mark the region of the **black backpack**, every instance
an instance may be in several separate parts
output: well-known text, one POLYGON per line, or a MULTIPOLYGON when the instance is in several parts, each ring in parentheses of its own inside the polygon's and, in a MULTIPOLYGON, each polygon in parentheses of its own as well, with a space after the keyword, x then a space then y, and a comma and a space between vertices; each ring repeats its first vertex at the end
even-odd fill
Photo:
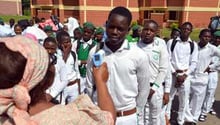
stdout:
MULTIPOLYGON (((171 48, 171 51, 172 53, 177 42, 177 40, 175 39, 173 39, 171 46, 170 50, 171 48)), ((194 49, 194 42, 189 42, 190 44, 190 50, 191 48, 190 53, 191 54, 192 54, 194 49)))

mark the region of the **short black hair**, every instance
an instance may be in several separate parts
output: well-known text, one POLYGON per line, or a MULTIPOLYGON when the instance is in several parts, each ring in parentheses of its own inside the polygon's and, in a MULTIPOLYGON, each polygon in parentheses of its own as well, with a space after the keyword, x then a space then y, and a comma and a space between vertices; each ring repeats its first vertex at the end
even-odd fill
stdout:
POLYGON ((155 24, 156 28, 158 29, 159 27, 158 23, 154 20, 147 20, 144 25, 147 23, 151 23, 155 24))
POLYGON ((184 22, 181 26, 181 27, 185 25, 189 25, 193 30, 193 26, 191 22, 184 22))
POLYGON ((47 37, 44 41, 44 44, 48 42, 52 42, 56 44, 57 44, 57 42, 55 38, 51 37, 47 37))
POLYGON ((110 11, 108 18, 109 20, 110 18, 113 14, 115 14, 120 15, 126 17, 127 17, 128 21, 129 26, 130 25, 132 20, 132 15, 130 11, 126 8, 122 6, 117 6, 119 7, 116 7, 110 11))
POLYGON ((211 30, 209 29, 202 29, 199 34, 199 37, 203 35, 204 33, 209 32, 211 35, 211 30))
POLYGON ((61 30, 63 31, 60 31, 57 33, 56 38, 59 44, 61 41, 62 36, 66 36, 70 37, 69 33, 65 31, 61 30))

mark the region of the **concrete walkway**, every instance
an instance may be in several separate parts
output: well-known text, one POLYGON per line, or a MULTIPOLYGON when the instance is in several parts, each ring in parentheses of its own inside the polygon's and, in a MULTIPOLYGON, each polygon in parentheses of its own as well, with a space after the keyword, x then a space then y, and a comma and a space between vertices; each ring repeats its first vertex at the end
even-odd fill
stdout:
MULTIPOLYGON (((220 125, 220 81, 218 87, 216 91, 216 96, 215 98, 216 100, 214 104, 214 108, 217 114, 216 116, 215 116, 208 114, 207 120, 204 122, 198 122, 197 125, 220 125)), ((177 109, 178 105, 178 99, 179 98, 175 97, 173 107, 174 110, 172 110, 171 123, 171 125, 176 125, 176 121, 178 108, 177 109)))

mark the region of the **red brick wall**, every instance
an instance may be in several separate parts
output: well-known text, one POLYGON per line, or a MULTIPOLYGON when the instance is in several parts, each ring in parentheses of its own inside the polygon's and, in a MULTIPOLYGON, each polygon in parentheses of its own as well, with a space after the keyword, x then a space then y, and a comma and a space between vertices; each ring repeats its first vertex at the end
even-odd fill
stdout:
MULTIPOLYGON (((182 6, 184 1, 182 0, 167 0, 167 6, 182 6)), ((197 1, 198 0, 196 0, 196 1, 197 1)))
POLYGON ((189 15, 189 21, 192 22, 193 26, 198 28, 203 27, 207 27, 209 23, 210 19, 210 17, 214 16, 215 14, 215 12, 190 12, 189 15))
POLYGON ((190 6, 195 7, 217 7, 218 5, 218 0, 191 0, 190 2, 190 6))
POLYGON ((138 7, 138 0, 129 0, 129 7, 138 7))
POLYGON ((17 12, 17 3, 16 2, 8 1, 0 1, 0 6, 1 4, 0 10, 0 14, 3 15, 18 15, 16 14, 21 15, 22 15, 21 3, 19 3, 19 12, 17 12))
POLYGON ((114 6, 122 6, 126 7, 127 4, 127 0, 114 0, 113 5, 114 6))
POLYGON ((46 19, 49 19, 52 11, 43 11, 39 10, 37 11, 37 15, 39 18, 43 18, 42 17, 46 19))
POLYGON ((107 19, 108 15, 109 12, 107 11, 101 11, 103 12, 97 11, 87 11, 87 21, 92 22, 97 26, 103 26, 105 23, 107 19))
POLYGON ((37 0, 36 3, 39 4, 53 4, 53 0, 37 0))
POLYGON ((167 4, 165 4, 166 0, 151 0, 151 6, 159 6, 163 7, 167 4))
MULTIPOLYGON (((110 6, 111 4, 111 0, 94 0, 96 1, 92 0, 87 0, 87 5, 90 6, 110 6)), ((125 1, 127 0, 123 0, 125 1)))
POLYGON ((64 18, 73 17, 77 19, 79 19, 79 12, 76 10, 72 11, 74 10, 64 10, 64 18))
POLYGON ((151 13, 151 19, 156 21, 161 28, 163 26, 164 18, 164 14, 162 13, 151 13))

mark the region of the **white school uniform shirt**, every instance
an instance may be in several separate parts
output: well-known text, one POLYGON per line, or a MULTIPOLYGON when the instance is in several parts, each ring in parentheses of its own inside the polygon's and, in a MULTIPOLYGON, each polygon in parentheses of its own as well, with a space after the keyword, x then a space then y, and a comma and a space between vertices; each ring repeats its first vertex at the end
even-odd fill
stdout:
MULTIPOLYGON (((80 76, 78 64, 78 58, 76 53, 76 60, 75 62, 74 58, 71 53, 70 53, 66 61, 67 62, 64 62, 66 66, 67 70, 67 78, 66 78, 68 81, 69 82, 76 80, 76 79, 80 79, 80 76)), ((62 51, 59 49, 57 52, 59 56, 59 57, 63 59, 62 51)))
POLYGON ((145 44, 143 41, 139 41, 137 44, 139 48, 140 47, 144 51, 147 56, 149 56, 150 63, 149 67, 150 73, 150 83, 155 83, 151 88, 151 89, 156 90, 160 87, 163 87, 162 83, 165 81, 165 78, 167 74, 169 63, 169 56, 167 50, 166 44, 164 40, 157 37, 155 37, 153 42, 149 44, 145 44))
MULTIPOLYGON (((139 48, 136 46, 130 46, 127 40, 125 40, 122 45, 116 52, 112 52, 105 44, 103 48, 105 52, 104 62, 106 62, 108 67, 109 77, 108 81, 107 82, 107 87, 110 94, 113 100, 116 110, 117 111, 124 111, 132 109, 136 107, 137 107, 137 109, 143 110, 145 105, 147 101, 147 97, 149 93, 150 86, 149 79, 149 60, 145 53, 139 48)), ((91 57, 88 59, 87 68, 87 75, 86 77, 87 81, 86 85, 87 84, 88 93, 91 97, 92 95, 92 91, 94 83, 93 74, 92 75, 92 70, 93 64, 92 59, 91 57)), ((95 51, 96 47, 94 47, 90 52, 90 56, 92 56, 95 51)))
POLYGON ((57 95, 59 95, 61 91, 63 91, 66 86, 67 86, 68 82, 66 78, 67 76, 67 69, 64 62, 62 58, 57 57, 57 63, 55 65, 55 75, 53 83, 46 91, 46 93, 50 94, 54 99, 57 95))
POLYGON ((173 40, 174 39, 169 40, 167 44, 169 56, 170 56, 171 68, 171 72, 173 73, 177 70, 183 70, 187 69, 186 74, 187 75, 188 75, 195 71, 198 60, 198 47, 196 43, 194 42, 189 38, 188 39, 186 42, 183 42, 179 37, 175 40, 177 40, 177 42, 174 48, 173 52, 171 52, 171 47, 173 40), (191 55, 191 49, 189 41, 194 43, 194 49, 192 53, 191 55))
MULTIPOLYGON (((219 58, 220 58, 220 51, 216 46, 212 45, 209 43, 202 48, 198 47, 199 48, 198 59, 199 63, 197 65, 195 72, 197 74, 204 74, 204 72, 207 68, 208 67, 209 67, 211 71, 215 71, 216 68, 220 66, 220 62, 218 60, 216 63, 210 64, 212 61, 213 57, 215 57, 215 56, 219 58)), ((207 71, 206 74, 208 74, 207 71)))

